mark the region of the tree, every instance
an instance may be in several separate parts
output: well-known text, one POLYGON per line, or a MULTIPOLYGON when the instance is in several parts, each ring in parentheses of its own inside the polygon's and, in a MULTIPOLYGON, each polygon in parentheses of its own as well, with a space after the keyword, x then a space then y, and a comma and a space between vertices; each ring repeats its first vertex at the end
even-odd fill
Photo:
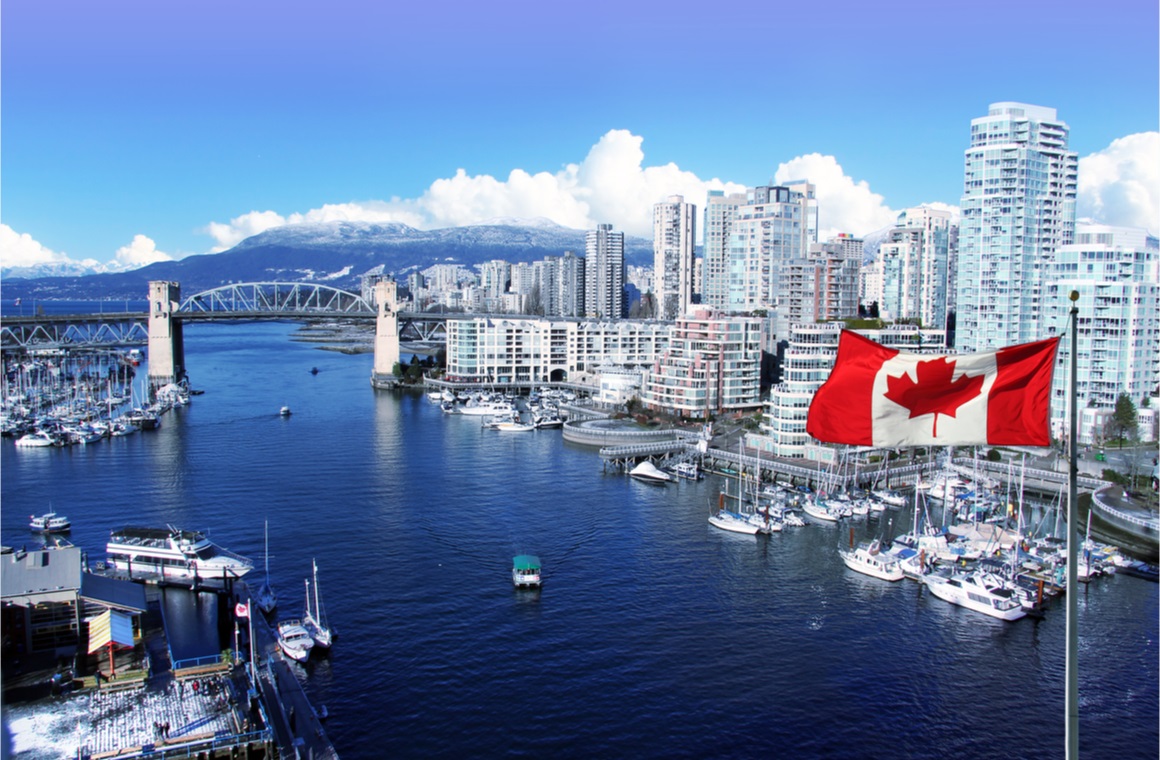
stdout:
POLYGON ((1123 442, 1126 437, 1135 440, 1137 434, 1138 416, 1136 407, 1127 393, 1122 392, 1117 396, 1115 410, 1109 424, 1112 431, 1119 440, 1119 447, 1123 448, 1123 442))

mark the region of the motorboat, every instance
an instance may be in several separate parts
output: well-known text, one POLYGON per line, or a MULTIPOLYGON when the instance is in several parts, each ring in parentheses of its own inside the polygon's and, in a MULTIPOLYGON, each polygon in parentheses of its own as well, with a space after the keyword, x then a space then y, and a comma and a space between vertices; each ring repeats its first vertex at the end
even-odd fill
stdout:
POLYGON ((56 437, 45 431, 41 430, 34 430, 17 439, 15 442, 16 447, 31 448, 50 447, 59 445, 59 441, 56 437))
POLYGON ((513 404, 505 400, 496 400, 486 401, 471 399, 465 404, 458 407, 457 411, 461 414, 479 416, 505 416, 514 414, 518 411, 513 404))
POLYGON ((1027 614, 1022 605, 1010 588, 992 585, 984 582, 983 573, 955 573, 945 575, 934 573, 924 576, 924 582, 934 596, 950 603, 1003 620, 1012 621, 1022 618, 1027 614))
POLYGON ((690 462, 681 462, 676 464, 672 467, 672 471, 676 476, 690 480, 700 480, 703 476, 697 464, 690 462))
POLYGON ((542 570, 540 560, 536 555, 516 555, 513 559, 512 580, 515 587, 524 588, 539 587, 542 583, 542 570))
POLYGON ((283 417, 288 417, 292 414, 291 410, 289 406, 282 406, 279 413, 283 417))
POLYGON ((656 467, 652 462, 645 460, 634 467, 629 473, 630 476, 638 480, 645 482, 661 484, 667 483, 672 480, 672 476, 656 467))
POLYGON ((907 501, 904 495, 893 489, 880 489, 872 491, 872 496, 881 502, 892 507, 901 507, 906 506, 907 501))
POLYGON ((759 526, 744 516, 724 509, 720 509, 710 515, 708 519, 710 525, 726 531, 753 535, 759 532, 759 526))
POLYGON ((279 622, 276 628, 276 637, 279 647, 286 656, 298 662, 306 662, 316 642, 301 620, 292 619, 279 622))
POLYGON ((317 564, 314 560, 313 565, 314 584, 313 607, 311 601, 311 590, 309 578, 306 582, 306 600, 304 617, 302 623, 313 639, 316 646, 329 649, 335 637, 334 631, 328 624, 320 601, 317 564))
POLYGON ((39 516, 31 516, 30 523, 30 528, 33 532, 44 533, 68 532, 71 528, 71 523, 68 517, 53 512, 49 512, 39 516))
POLYGON ((821 499, 810 499, 808 498, 802 501, 801 509, 809 516, 819 520, 830 522, 836 522, 841 518, 842 514, 841 510, 831 506, 821 499))
POLYGON ((494 421, 491 428, 504 432, 527 432, 534 431, 537 426, 533 423, 525 423, 521 421, 518 416, 512 415, 511 417, 494 421))
POLYGON ((861 544, 852 550, 839 549, 839 554, 848 568, 867 575, 889 581, 898 581, 904 579, 904 573, 898 558, 882 551, 879 541, 876 540, 867 544, 861 544))
POLYGON ((556 413, 540 415, 534 417, 534 424, 537 429, 553 429, 562 428, 564 423, 563 419, 556 413))
POLYGON ((177 529, 171 525, 166 528, 127 527, 112 531, 106 547, 107 562, 114 570, 127 574, 130 579, 159 580, 196 585, 224 585, 228 580, 242 577, 253 569, 253 563, 249 559, 229 551, 211 542, 204 532, 177 529))

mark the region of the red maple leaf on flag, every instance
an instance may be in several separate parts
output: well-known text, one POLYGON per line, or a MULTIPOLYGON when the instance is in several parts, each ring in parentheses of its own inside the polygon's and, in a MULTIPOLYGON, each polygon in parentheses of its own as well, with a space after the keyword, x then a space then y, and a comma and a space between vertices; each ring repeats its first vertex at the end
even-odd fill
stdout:
POLYGON ((926 414, 935 414, 932 436, 937 437, 937 418, 939 414, 955 417, 958 407, 981 394, 984 375, 970 376, 964 375, 952 381, 956 363, 942 356, 936 359, 919 362, 916 367, 917 383, 906 373, 899 377, 887 375, 886 398, 908 409, 910 419, 926 414))

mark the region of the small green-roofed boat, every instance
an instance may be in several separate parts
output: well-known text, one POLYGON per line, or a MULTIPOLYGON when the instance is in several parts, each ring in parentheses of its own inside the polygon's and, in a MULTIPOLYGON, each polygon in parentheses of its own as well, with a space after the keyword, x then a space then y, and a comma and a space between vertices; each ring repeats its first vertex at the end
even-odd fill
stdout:
POLYGON ((516 555, 513 559, 513 567, 512 574, 513 584, 517 587, 539 586, 541 582, 541 565, 540 560, 536 555, 516 555))

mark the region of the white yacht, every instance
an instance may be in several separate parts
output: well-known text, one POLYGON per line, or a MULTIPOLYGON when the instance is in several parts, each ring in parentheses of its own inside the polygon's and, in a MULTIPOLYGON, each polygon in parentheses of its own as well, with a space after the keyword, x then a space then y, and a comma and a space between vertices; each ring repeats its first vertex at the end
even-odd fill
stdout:
POLYGON ((891 489, 879 489, 872 492, 872 496, 881 502, 889 506, 896 507, 901 507, 906 506, 906 498, 902 494, 895 490, 891 489))
POLYGON ((726 531, 753 535, 759 532, 759 526, 740 514, 722 509, 710 515, 708 521, 713 526, 726 531))
POLYGON ((305 662, 309 657, 315 642, 310 632, 303 625, 301 620, 293 619, 279 622, 276 629, 276 636, 278 644, 285 655, 298 662, 305 662))
POLYGON ((839 554, 848 568, 867 575, 889 581, 898 581, 904 579, 904 573, 898 558, 882 551, 879 542, 875 540, 869 544, 862 544, 851 550, 839 549, 839 554))
POLYGON ((801 507, 804 512, 811 517, 822 521, 835 522, 842 517, 841 509, 828 505, 824 500, 808 498, 802 502, 801 507))
POLYGON ((652 462, 645 460, 634 467, 629 473, 631 477, 645 482, 666 484, 672 480, 672 476, 656 467, 652 462))
POLYGON ((1024 617, 1026 613, 1021 604, 1009 588, 988 585, 980 573, 956 573, 951 575, 929 574, 924 577, 924 582, 933 595, 948 602, 1003 620, 1012 621, 1024 617))
POLYGON ((182 530, 169 526, 163 529, 136 527, 127 527, 112 531, 106 547, 107 563, 116 570, 125 573, 132 579, 139 578, 184 583, 213 585, 244 576, 253 569, 252 561, 212 543, 203 532, 182 530))
POLYGON ((36 448, 43 447, 50 447, 58 445, 58 440, 48 432, 39 430, 35 430, 24 435, 15 441, 15 446, 20 447, 36 448))

